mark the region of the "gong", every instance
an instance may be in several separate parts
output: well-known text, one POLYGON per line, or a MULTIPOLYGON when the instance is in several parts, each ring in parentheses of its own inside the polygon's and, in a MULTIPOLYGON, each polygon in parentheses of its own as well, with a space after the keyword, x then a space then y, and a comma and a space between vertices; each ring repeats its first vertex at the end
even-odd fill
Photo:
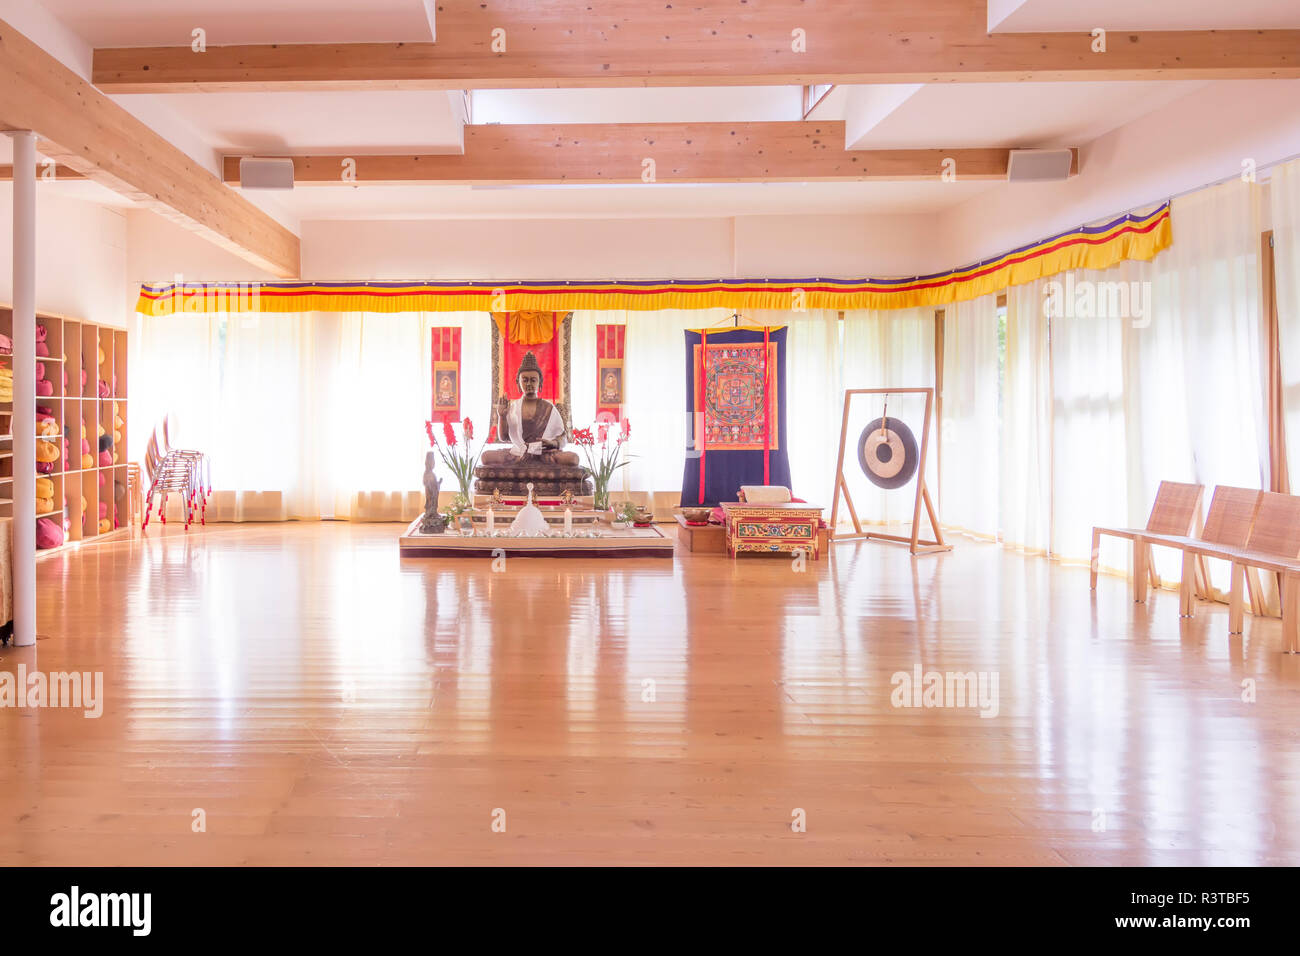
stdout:
POLYGON ((858 456, 861 467, 868 480, 877 486, 886 489, 895 489, 907 483, 916 472, 918 461, 918 446, 910 429, 898 419, 881 417, 869 423, 861 434, 858 443, 858 456))

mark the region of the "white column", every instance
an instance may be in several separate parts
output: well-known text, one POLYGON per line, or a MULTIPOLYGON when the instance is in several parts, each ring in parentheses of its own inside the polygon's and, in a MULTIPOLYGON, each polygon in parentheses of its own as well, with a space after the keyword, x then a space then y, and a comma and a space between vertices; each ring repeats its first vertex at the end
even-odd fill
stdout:
POLYGON ((13 144, 13 413, 11 422, 13 454, 13 552, 14 642, 16 646, 33 646, 36 636, 35 537, 35 280, 35 226, 35 193, 36 187, 35 134, 29 131, 11 133, 13 144))

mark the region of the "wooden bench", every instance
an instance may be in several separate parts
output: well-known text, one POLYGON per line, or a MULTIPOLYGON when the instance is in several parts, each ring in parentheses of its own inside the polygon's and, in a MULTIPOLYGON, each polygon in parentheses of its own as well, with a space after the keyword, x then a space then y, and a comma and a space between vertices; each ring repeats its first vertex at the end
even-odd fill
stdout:
MULTIPOLYGON (((1252 604, 1263 604, 1258 584, 1252 584, 1251 571, 1273 572, 1280 575, 1283 632, 1287 650, 1292 653, 1300 651, 1300 497, 1259 491, 1259 501, 1246 542, 1240 547, 1213 544, 1203 541, 1188 542, 1184 547, 1184 569, 1193 555, 1218 558, 1231 561, 1231 578, 1229 600, 1229 634, 1241 634, 1244 629, 1244 587, 1253 589, 1252 604)), ((1184 616, 1192 616, 1194 603, 1185 586, 1179 595, 1184 616)))
POLYGON ((1159 586, 1150 557, 1151 540, 1146 535, 1160 535, 1187 538, 1200 531, 1201 504, 1204 491, 1204 485, 1164 481, 1159 485, 1146 527, 1141 529, 1095 526, 1092 531, 1090 586, 1093 591, 1097 588, 1100 538, 1104 535, 1132 540, 1133 546, 1134 599, 1141 604, 1145 599, 1147 582, 1159 586))

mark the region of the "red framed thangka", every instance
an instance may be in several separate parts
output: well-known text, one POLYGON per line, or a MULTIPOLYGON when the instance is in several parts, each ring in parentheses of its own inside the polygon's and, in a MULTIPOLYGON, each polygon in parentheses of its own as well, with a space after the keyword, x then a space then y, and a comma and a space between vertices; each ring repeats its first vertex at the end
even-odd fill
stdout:
POLYGON ((625 371, 624 366, 626 325, 603 324, 596 327, 597 365, 597 376, 596 421, 600 423, 620 422, 622 418, 625 399, 625 371))
POLYGON ((461 364, 461 329, 456 327, 437 327, 432 329, 432 422, 459 422, 461 418, 460 410, 461 364))

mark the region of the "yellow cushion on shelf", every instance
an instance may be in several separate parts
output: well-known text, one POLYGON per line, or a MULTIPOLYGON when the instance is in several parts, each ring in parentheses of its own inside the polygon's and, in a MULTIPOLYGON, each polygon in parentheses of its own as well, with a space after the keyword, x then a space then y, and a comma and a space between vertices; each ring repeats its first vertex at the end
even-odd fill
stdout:
POLYGON ((90 469, 95 466, 95 462, 93 456, 87 454, 82 455, 81 464, 82 469, 90 469))
POLYGON ((106 518, 101 518, 98 523, 98 532, 101 534, 105 534, 112 530, 112 525, 110 519, 106 518))
POLYGON ((36 479, 36 491, 35 493, 37 498, 48 498, 52 499, 54 495, 54 485, 52 479, 39 475, 36 479))
POLYGON ((58 436, 60 432, 57 422, 51 419, 44 419, 37 423, 37 436, 58 436))
POLYGON ((60 457, 60 451, 54 442, 49 440, 38 440, 36 444, 36 460, 39 462, 50 462, 57 461, 60 457))
POLYGON ((36 514, 46 514, 54 510, 54 502, 52 497, 46 498, 36 497, 36 514))

